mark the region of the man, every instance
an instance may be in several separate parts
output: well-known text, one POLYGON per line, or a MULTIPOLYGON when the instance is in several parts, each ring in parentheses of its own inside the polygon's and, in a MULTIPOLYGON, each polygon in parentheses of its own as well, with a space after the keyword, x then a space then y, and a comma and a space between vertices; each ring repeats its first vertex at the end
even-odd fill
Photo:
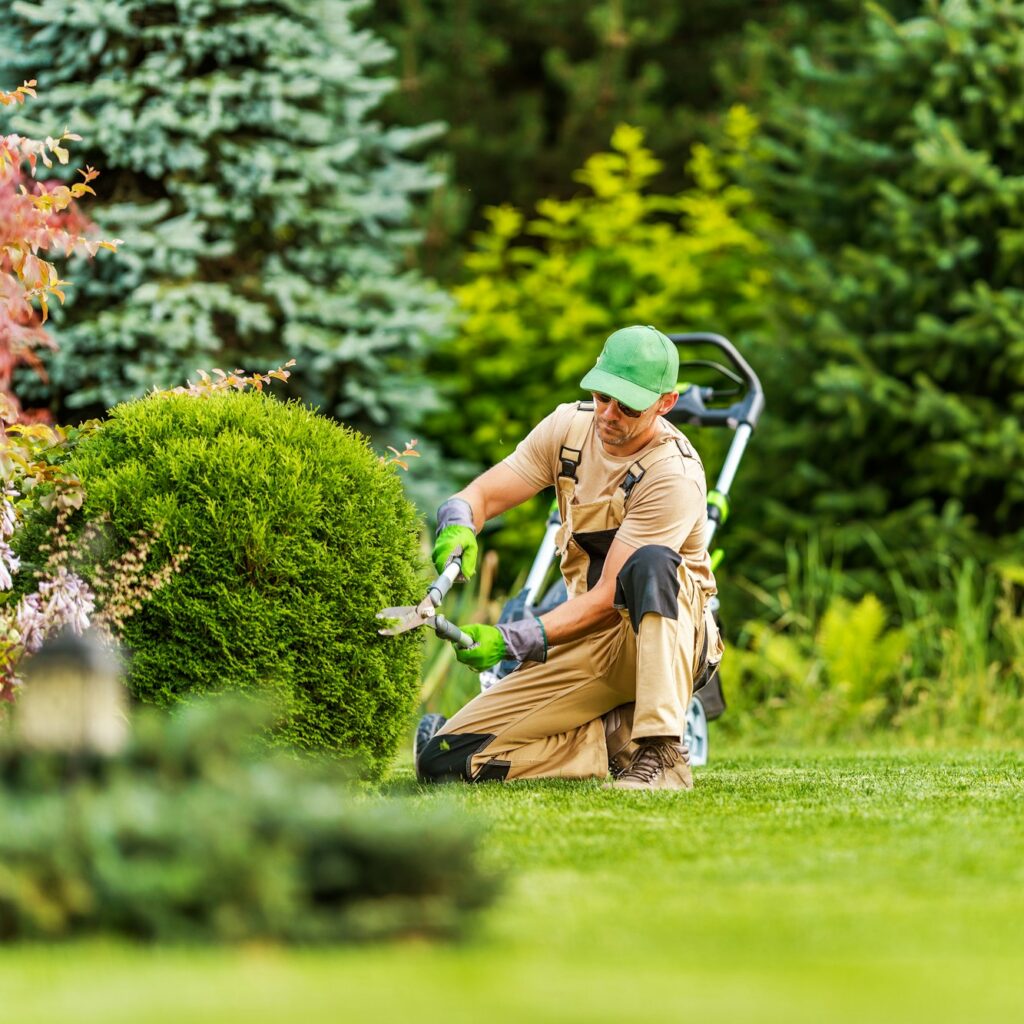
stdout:
POLYGON ((562 405, 537 425, 511 455, 440 506, 434 558, 439 573, 461 547, 463 575, 473 575, 477 559, 476 535, 486 521, 554 484, 562 521, 558 544, 569 599, 543 615, 505 624, 464 626, 477 645, 457 652, 460 661, 480 671, 510 656, 524 664, 458 711, 419 752, 416 769, 421 779, 474 781, 548 777, 579 778, 612 776, 620 789, 691 789, 693 784, 684 736, 685 714, 696 676, 721 658, 721 642, 706 605, 716 588, 705 543, 706 482, 701 460, 686 438, 663 417, 677 402, 678 353, 674 344, 653 326, 629 326, 613 333, 581 385, 594 400, 562 405))

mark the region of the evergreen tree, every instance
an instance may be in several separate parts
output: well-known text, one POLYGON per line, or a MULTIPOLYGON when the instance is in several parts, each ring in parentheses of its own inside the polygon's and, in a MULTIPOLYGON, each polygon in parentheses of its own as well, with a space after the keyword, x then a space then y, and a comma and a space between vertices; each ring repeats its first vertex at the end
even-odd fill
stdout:
POLYGON ((39 79, 40 102, 15 126, 54 136, 69 123, 94 147, 81 160, 103 167, 101 229, 125 239, 121 252, 82 275, 53 331, 61 350, 50 362, 55 407, 62 418, 92 413, 153 387, 179 383, 198 367, 264 369, 292 356, 298 363, 293 381, 307 400, 361 428, 396 421, 431 398, 415 378, 417 361, 445 329, 448 303, 440 293, 403 264, 417 233, 410 227, 414 198, 439 183, 409 152, 438 132, 437 126, 386 129, 370 115, 394 84, 383 70, 393 53, 381 39, 352 23, 364 0, 271 0, 254 6, 243 0, 99 0, 85 7, 55 0, 13 4, 0 27, 0 80, 39 79))
POLYGON ((776 538, 800 523, 827 531, 842 545, 862 546, 875 530, 891 552, 907 556, 927 574, 939 566, 943 547, 954 557, 969 549, 1016 551, 1024 515, 1024 270, 1020 255, 1024 242, 1024 61, 1024 4, 1015 0, 924 0, 915 16, 901 20, 874 4, 844 32, 816 38, 813 59, 804 49, 792 53, 786 78, 771 99, 757 192, 788 229, 778 241, 778 292, 784 322, 760 355, 771 411, 761 483, 778 501, 782 528, 766 527, 776 538))

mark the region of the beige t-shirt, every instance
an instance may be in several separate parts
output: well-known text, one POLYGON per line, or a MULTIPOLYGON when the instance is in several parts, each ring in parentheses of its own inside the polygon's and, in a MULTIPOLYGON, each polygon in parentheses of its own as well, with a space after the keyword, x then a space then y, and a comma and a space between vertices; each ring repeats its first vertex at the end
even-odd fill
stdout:
MULTIPOLYGON (((667 458, 653 465, 633 489, 625 507, 625 518, 615 537, 633 548, 651 544, 663 545, 681 553, 683 560, 708 592, 715 593, 716 586, 705 542, 707 515, 706 479, 701 461, 685 436, 665 418, 657 419, 658 432, 647 447, 629 456, 613 456, 606 451, 593 426, 588 430, 577 474, 575 500, 581 504, 612 498, 631 465, 669 436, 679 438, 693 458, 667 458)), ((567 402, 543 419, 503 462, 538 491, 554 485, 561 468, 559 455, 578 404, 567 402)))

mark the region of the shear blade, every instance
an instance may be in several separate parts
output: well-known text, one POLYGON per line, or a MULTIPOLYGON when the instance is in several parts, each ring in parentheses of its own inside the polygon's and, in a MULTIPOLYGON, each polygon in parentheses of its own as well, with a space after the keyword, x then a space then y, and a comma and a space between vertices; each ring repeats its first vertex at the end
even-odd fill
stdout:
POLYGON ((408 624, 400 624, 393 627, 382 628, 378 630, 378 635, 396 636, 415 628, 418 623, 410 623, 408 624))
POLYGON ((415 606, 403 606, 399 607, 392 607, 383 609, 376 614, 377 619, 403 619, 408 617, 412 613, 416 611, 415 606))
POLYGON ((377 630, 380 635, 394 636, 433 622, 433 618, 424 618, 417 607, 406 606, 399 608, 389 608, 377 613, 377 619, 398 619, 395 625, 377 630))

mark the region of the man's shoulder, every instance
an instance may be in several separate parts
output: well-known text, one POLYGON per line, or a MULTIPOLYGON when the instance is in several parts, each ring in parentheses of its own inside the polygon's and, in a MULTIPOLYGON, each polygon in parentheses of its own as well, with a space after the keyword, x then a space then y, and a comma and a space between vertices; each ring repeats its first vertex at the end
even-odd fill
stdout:
POLYGON ((582 405, 584 412, 592 412, 593 408, 593 402, 589 400, 583 401, 574 401, 562 403, 556 406, 550 415, 553 417, 558 417, 566 420, 570 419, 579 411, 582 405))
POLYGON ((696 460, 699 464, 702 461, 698 452, 688 437, 674 424, 662 417, 660 421, 660 428, 659 437, 655 440, 655 445, 669 441, 674 441, 681 454, 686 458, 696 460))
POLYGON ((704 467, 699 454, 689 439, 676 427, 664 418, 658 435, 639 457, 638 461, 642 462, 663 445, 671 445, 671 451, 677 457, 664 457, 652 460, 645 475, 650 486, 658 481, 659 485, 657 489, 662 491, 666 488, 683 488, 687 480, 697 481, 700 486, 706 486, 704 467))
POLYGON ((560 444, 570 427, 579 409, 580 403, 574 401, 557 405, 549 414, 536 425, 534 431, 539 432, 553 442, 557 440, 560 444))
POLYGON ((578 405, 577 401, 558 405, 532 428, 529 433, 503 461, 522 474, 528 464, 532 465, 530 471, 535 474, 537 479, 554 465, 561 447, 569 435, 578 405))

